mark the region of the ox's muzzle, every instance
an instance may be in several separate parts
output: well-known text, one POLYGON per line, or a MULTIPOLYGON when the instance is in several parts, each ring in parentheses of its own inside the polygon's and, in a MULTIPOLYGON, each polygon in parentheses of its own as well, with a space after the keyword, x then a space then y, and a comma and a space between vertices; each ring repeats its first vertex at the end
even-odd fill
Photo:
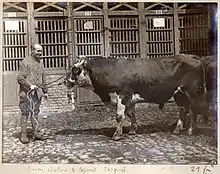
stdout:
POLYGON ((72 108, 74 111, 75 107, 75 100, 74 89, 75 83, 74 83, 68 79, 71 78, 67 76, 64 80, 63 84, 67 87, 67 91, 66 92, 68 100, 68 104, 72 104, 72 108))
POLYGON ((72 104, 72 109, 75 110, 75 95, 73 89, 74 88, 69 88, 71 89, 67 88, 67 92, 68 104, 72 104))

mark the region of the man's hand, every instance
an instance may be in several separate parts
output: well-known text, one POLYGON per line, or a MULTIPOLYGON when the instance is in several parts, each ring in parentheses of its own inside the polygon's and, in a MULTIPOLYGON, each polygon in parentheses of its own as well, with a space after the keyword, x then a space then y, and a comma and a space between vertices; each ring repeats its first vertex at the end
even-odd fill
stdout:
POLYGON ((39 88, 35 85, 32 85, 30 86, 31 90, 37 89, 39 88))

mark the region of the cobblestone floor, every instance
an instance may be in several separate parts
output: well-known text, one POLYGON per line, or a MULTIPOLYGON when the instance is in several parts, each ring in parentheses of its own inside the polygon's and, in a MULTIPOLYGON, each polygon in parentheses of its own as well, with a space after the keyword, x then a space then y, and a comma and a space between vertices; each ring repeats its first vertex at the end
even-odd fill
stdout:
MULTIPOLYGON (((178 117, 177 108, 172 104, 166 104, 164 111, 160 111, 157 106, 153 105, 146 107, 138 107, 136 114, 138 125, 138 133, 132 136, 128 135, 129 123, 127 119, 124 125, 124 138, 119 141, 113 141, 111 137, 115 130, 116 123, 114 113, 108 110, 104 107, 83 107, 79 108, 73 112, 64 112, 61 114, 50 114, 47 119, 40 118, 41 126, 41 132, 47 140, 42 141, 35 141, 24 145, 18 140, 20 131, 19 115, 10 115, 6 117, 3 116, 3 163, 19 163, 66 164, 66 163, 77 164, 85 163, 90 164, 180 164, 204 164, 211 160, 217 160, 217 144, 214 135, 213 119, 208 125, 204 125, 202 119, 198 119, 199 125, 198 133, 190 137, 184 131, 180 136, 170 134, 178 117)), ((31 126, 29 121, 29 126, 31 126)))

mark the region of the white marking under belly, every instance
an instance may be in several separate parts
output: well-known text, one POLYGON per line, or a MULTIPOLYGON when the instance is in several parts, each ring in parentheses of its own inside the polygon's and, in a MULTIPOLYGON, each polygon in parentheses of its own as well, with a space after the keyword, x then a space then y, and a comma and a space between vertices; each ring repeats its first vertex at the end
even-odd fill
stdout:
POLYGON ((145 100, 143 99, 145 98, 140 97, 140 95, 138 94, 133 94, 132 97, 132 102, 141 101, 145 100))

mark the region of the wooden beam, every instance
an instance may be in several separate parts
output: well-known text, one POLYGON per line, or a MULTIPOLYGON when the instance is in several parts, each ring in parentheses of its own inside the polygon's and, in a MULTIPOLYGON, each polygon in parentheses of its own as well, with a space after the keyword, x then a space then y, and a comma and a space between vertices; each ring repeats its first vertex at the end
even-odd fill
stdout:
POLYGON ((73 10, 74 14, 74 18, 75 17, 83 18, 81 17, 86 18, 90 18, 94 16, 99 16, 103 15, 103 11, 88 11, 90 12, 86 11, 77 11, 73 10))
POLYGON ((65 11, 65 8, 63 8, 59 6, 55 5, 55 3, 50 3, 50 6, 56 8, 56 9, 61 11, 65 11))
POLYGON ((72 9, 72 2, 67 2, 68 19, 67 21, 68 23, 67 33, 68 37, 67 35, 68 43, 68 65, 67 69, 68 68, 73 65, 73 59, 74 55, 73 48, 74 50, 73 45, 74 39, 73 28, 73 24, 72 9))
POLYGON ((173 8, 169 6, 162 3, 160 5, 171 10, 173 9, 173 8))
POLYGON ((35 12, 40 12, 42 10, 47 8, 48 7, 52 7, 56 8, 56 9, 61 11, 65 11, 65 9, 56 5, 55 6, 56 2, 42 2, 46 4, 45 5, 35 10, 35 12))
POLYGON ((27 12, 27 10, 21 7, 16 5, 17 4, 13 4, 11 3, 5 2, 6 5, 9 5, 3 9, 5 10, 11 7, 15 8, 24 12, 27 12))
POLYGON ((80 6, 72 10, 75 12, 78 11, 83 8, 87 6, 84 2, 83 5, 80 6))
POLYGON ((27 33, 28 38, 27 41, 28 39, 27 45, 28 43, 28 51, 27 51, 30 56, 31 52, 31 45, 34 43, 38 42, 37 39, 37 37, 35 31, 35 21, 33 12, 34 10, 34 6, 33 2, 27 2, 27 10, 28 14, 27 21, 27 28, 28 26, 27 33))
POLYGON ((109 11, 109 15, 121 15, 119 16, 124 15, 122 16, 126 15, 128 16, 131 15, 139 15, 138 11, 109 11))
POLYGON ((27 12, 4 12, 3 16, 4 18, 8 18, 21 17, 27 17, 27 12))
POLYGON ((181 6, 180 5, 179 9, 183 9, 187 7, 188 4, 185 4, 181 6))
POLYGON ((124 4, 123 5, 131 9, 132 10, 137 11, 135 10, 139 10, 138 9, 126 3, 124 4))
POLYGON ((104 50, 104 56, 108 57, 109 55, 110 57, 110 46, 109 42, 110 44, 110 38, 109 40, 110 36, 110 30, 109 32, 110 26, 110 19, 108 17, 108 4, 107 2, 103 2, 104 19, 104 35, 105 37, 104 41, 105 39, 104 48, 105 52, 104 50))
POLYGON ((173 17, 174 21, 174 46, 175 44, 174 49, 174 54, 179 54, 180 52, 180 39, 179 41, 180 37, 179 25, 178 12, 178 4, 176 3, 174 3, 174 19, 173 17))
POLYGON ((118 5, 114 6, 112 8, 108 9, 112 11, 122 6, 122 4, 116 4, 118 5))
POLYGON ((143 13, 146 15, 173 15, 174 10, 173 9, 171 10, 148 10, 143 13))
POLYGON ((140 51, 140 57, 142 58, 146 57, 147 51, 146 52, 147 47, 146 42, 146 36, 145 38, 146 34, 145 20, 144 7, 144 2, 140 2, 138 3, 139 13, 139 39, 140 47, 139 45, 140 51))
POLYGON ((85 3, 86 5, 99 11, 103 10, 102 9, 96 6, 89 3, 85 3))
POLYGON ((51 16, 55 17, 59 17, 68 16, 68 13, 66 9, 64 12, 33 12, 35 17, 49 17, 50 19, 51 16))
POLYGON ((159 4, 161 3, 156 3, 154 4, 153 4, 145 8, 145 10, 149 10, 158 5, 159 4))

